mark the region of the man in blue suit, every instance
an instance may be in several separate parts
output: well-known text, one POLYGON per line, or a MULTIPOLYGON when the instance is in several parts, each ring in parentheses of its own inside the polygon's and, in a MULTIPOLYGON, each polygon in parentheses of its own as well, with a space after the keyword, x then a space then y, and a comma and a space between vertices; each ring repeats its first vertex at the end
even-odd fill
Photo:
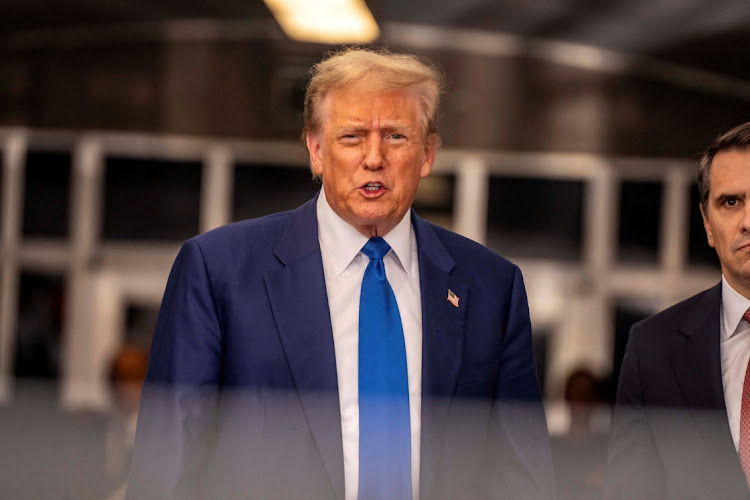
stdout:
POLYGON ((480 245, 419 218, 410 210, 420 180, 430 173, 440 140, 436 131, 437 106, 444 83, 440 72, 417 57, 351 48, 332 55, 314 67, 306 95, 304 135, 314 175, 322 180, 320 195, 295 210, 232 224, 186 241, 172 269, 155 330, 128 492, 130 498, 547 498, 552 496, 548 437, 534 365, 528 307, 521 273, 516 266, 480 245), (387 379, 400 387, 404 407, 398 417, 384 417, 365 405, 364 385, 387 379), (381 313, 369 287, 378 286, 386 305, 381 313), (378 285, 368 284, 368 276, 379 276, 378 285), (379 342, 394 342, 380 352, 379 342), (383 251, 374 257, 373 245, 383 251))

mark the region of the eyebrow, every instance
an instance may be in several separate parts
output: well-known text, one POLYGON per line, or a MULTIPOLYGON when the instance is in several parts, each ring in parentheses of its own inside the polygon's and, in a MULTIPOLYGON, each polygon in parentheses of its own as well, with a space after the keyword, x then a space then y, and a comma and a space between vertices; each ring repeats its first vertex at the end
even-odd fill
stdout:
MULTIPOLYGON (((382 121, 380 124, 380 129, 385 131, 400 130, 405 130, 409 132, 413 132, 418 129, 405 122, 393 121, 382 121)), ((350 131, 369 130, 369 123, 364 120, 353 120, 333 129, 337 131, 350 131)))
POLYGON ((723 203, 725 201, 732 199, 745 199, 745 194, 742 192, 730 193, 723 193, 719 195, 715 198, 715 202, 719 203, 723 203))
POLYGON ((404 129, 411 130, 413 127, 409 124, 405 122, 391 121, 382 121, 381 124, 381 128, 386 130, 395 129, 404 129))

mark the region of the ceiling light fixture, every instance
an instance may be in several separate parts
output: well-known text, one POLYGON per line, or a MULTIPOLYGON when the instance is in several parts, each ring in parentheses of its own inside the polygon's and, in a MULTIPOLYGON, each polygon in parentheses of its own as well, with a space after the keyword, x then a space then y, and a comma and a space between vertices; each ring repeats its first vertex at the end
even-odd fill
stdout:
POLYGON ((354 43, 371 43, 379 37, 379 28, 371 12, 363 0, 264 0, 283 30, 289 37, 299 41, 335 44, 354 43))

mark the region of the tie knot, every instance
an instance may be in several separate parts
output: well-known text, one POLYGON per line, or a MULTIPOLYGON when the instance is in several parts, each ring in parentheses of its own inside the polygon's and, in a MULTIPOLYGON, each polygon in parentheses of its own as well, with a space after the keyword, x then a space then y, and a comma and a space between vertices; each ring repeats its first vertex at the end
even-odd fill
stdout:
POLYGON ((369 239, 362 249, 362 252, 366 254, 371 260, 382 260, 384 256, 391 248, 388 244, 383 238, 379 237, 374 237, 369 239))
POLYGON ((750 323, 750 308, 743 313, 742 319, 749 323, 750 323))

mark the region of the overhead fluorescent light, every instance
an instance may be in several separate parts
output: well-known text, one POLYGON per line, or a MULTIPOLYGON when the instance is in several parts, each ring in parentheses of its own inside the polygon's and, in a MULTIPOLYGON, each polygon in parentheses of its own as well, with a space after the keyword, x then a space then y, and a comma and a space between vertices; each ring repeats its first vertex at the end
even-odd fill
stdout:
POLYGON ((332 44, 353 43, 370 43, 379 37, 379 28, 372 14, 363 0, 264 0, 283 30, 289 37, 300 41, 328 43, 332 44))

